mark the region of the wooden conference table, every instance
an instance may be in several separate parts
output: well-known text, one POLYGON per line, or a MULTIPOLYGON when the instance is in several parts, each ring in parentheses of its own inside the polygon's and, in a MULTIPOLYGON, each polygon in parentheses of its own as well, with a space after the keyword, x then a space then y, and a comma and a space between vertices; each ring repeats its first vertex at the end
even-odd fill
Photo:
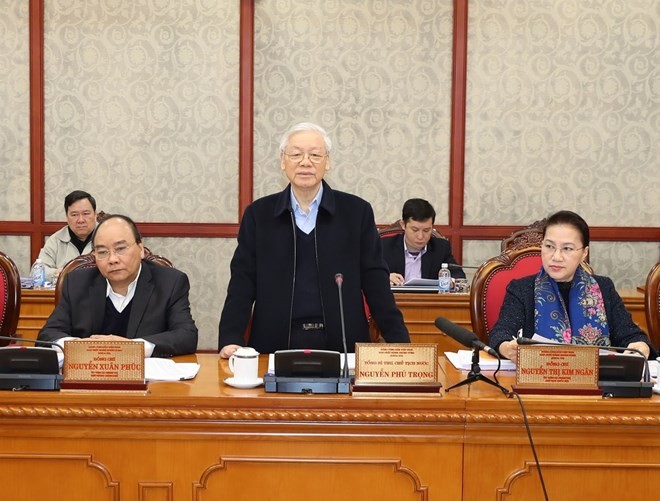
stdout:
MULTIPOLYGON (((179 362, 197 360, 202 366, 196 380, 150 383, 148 393, 0 392, 0 500, 98 501, 263 500, 335 501, 339 500, 422 501, 542 500, 539 476, 527 438, 518 402, 482 381, 433 396, 265 394, 263 387, 237 390, 222 383, 229 374, 227 362, 210 353, 178 358, 179 362)), ((660 479, 660 398, 604 400, 596 397, 525 397, 524 401, 550 499, 568 501, 603 499, 652 499, 660 479)), ((466 378, 440 358, 439 365, 444 387, 466 378)), ((510 374, 499 379, 510 385, 510 374)), ((261 359, 262 373, 267 362, 261 359)))
MULTIPOLYGON (((413 342, 420 343, 438 343, 440 353, 447 351, 455 351, 460 347, 457 343, 435 327, 434 321, 438 316, 442 316, 471 330, 471 320, 469 300, 469 294, 455 294, 441 295, 433 293, 395 293, 396 302, 402 312, 413 342)), ((22 290, 21 310, 17 332, 22 337, 35 339, 39 331, 54 308, 54 290, 22 290)), ((625 289, 619 291, 626 307, 632 315, 633 320, 647 333, 646 321, 644 309, 644 295, 633 289, 625 289)))

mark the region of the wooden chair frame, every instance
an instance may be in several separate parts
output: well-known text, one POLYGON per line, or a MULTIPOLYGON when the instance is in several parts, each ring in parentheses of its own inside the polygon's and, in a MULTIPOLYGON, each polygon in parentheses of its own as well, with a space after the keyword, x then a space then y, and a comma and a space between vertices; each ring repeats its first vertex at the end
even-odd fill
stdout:
MULTIPOLYGON (((4 292, 3 296, 0 300, 3 301, 4 305, 0 314, 0 335, 12 337, 16 337, 16 330, 18 323, 20 312, 21 295, 20 276, 17 268, 14 262, 4 253, 0 251, 0 278, 4 283, 4 292)), ((6 340, 0 340, 0 346, 6 346, 10 342, 6 340)))
MULTIPOLYGON (((385 238, 396 235, 403 234, 404 232, 403 228, 401 227, 400 219, 385 227, 377 229, 381 238, 385 238)), ((443 236, 434 228, 432 231, 432 236, 438 238, 442 238, 446 240, 448 239, 443 236)))
MULTIPOLYGON (((547 218, 538 220, 528 226, 515 231, 508 237, 502 240, 501 245, 501 252, 526 249, 534 247, 539 247, 540 249, 543 239, 543 233, 547 222, 547 218)), ((585 259, 585 263, 589 263, 589 253, 585 259)))
POLYGON ((543 237, 543 231, 546 223, 546 219, 542 219, 537 221, 526 227, 513 232, 510 236, 501 241, 501 252, 508 251, 526 249, 536 247, 540 248, 543 237))
POLYGON ((645 312, 649 337, 656 348, 660 348, 660 262, 657 262, 648 274, 645 286, 645 312))

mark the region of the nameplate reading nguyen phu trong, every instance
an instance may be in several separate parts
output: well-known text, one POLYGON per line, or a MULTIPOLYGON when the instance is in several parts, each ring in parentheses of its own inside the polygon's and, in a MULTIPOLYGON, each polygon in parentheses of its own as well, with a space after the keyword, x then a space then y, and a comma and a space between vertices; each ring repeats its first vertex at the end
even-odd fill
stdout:
POLYGON ((439 392, 441 385, 438 380, 437 344, 371 343, 356 343, 355 381, 352 390, 358 392, 362 391, 393 392, 439 392))
POLYGON ((601 395, 598 385, 599 374, 598 357, 598 347, 581 345, 539 345, 518 346, 516 374, 516 383, 512 388, 519 393, 566 394, 586 394, 601 395))
POLYGON ((123 341, 105 341, 83 339, 64 342, 63 381, 60 388, 67 389, 131 390, 144 390, 147 386, 144 375, 144 343, 127 340, 123 341))

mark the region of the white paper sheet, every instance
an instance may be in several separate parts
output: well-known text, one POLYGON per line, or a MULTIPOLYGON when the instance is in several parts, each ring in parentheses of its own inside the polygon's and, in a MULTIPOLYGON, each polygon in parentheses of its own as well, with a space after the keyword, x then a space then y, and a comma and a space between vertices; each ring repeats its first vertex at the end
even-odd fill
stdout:
MULTIPOLYGON (((472 350, 460 350, 457 352, 445 352, 445 356, 452 364, 456 368, 460 370, 470 370, 472 366, 472 350)), ((498 359, 482 351, 480 354, 479 366, 481 370, 492 371, 497 370, 498 359)), ((508 371, 515 370, 516 368, 515 364, 510 360, 503 358, 502 357, 500 371, 508 371)))
POLYGON ((145 381, 178 381, 191 379, 195 377, 199 370, 200 365, 196 363, 177 363, 170 359, 158 358, 145 358, 145 381))

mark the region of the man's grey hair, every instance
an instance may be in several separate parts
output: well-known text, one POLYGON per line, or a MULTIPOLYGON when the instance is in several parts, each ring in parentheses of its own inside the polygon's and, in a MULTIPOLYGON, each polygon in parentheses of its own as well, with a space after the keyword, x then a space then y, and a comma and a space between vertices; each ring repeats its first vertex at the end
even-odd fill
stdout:
POLYGON ((321 126, 308 122, 303 122, 295 125, 285 132, 280 142, 280 152, 284 152, 290 138, 290 137, 296 133, 306 131, 314 131, 319 133, 322 135, 327 154, 330 153, 332 146, 332 142, 326 131, 321 126))

